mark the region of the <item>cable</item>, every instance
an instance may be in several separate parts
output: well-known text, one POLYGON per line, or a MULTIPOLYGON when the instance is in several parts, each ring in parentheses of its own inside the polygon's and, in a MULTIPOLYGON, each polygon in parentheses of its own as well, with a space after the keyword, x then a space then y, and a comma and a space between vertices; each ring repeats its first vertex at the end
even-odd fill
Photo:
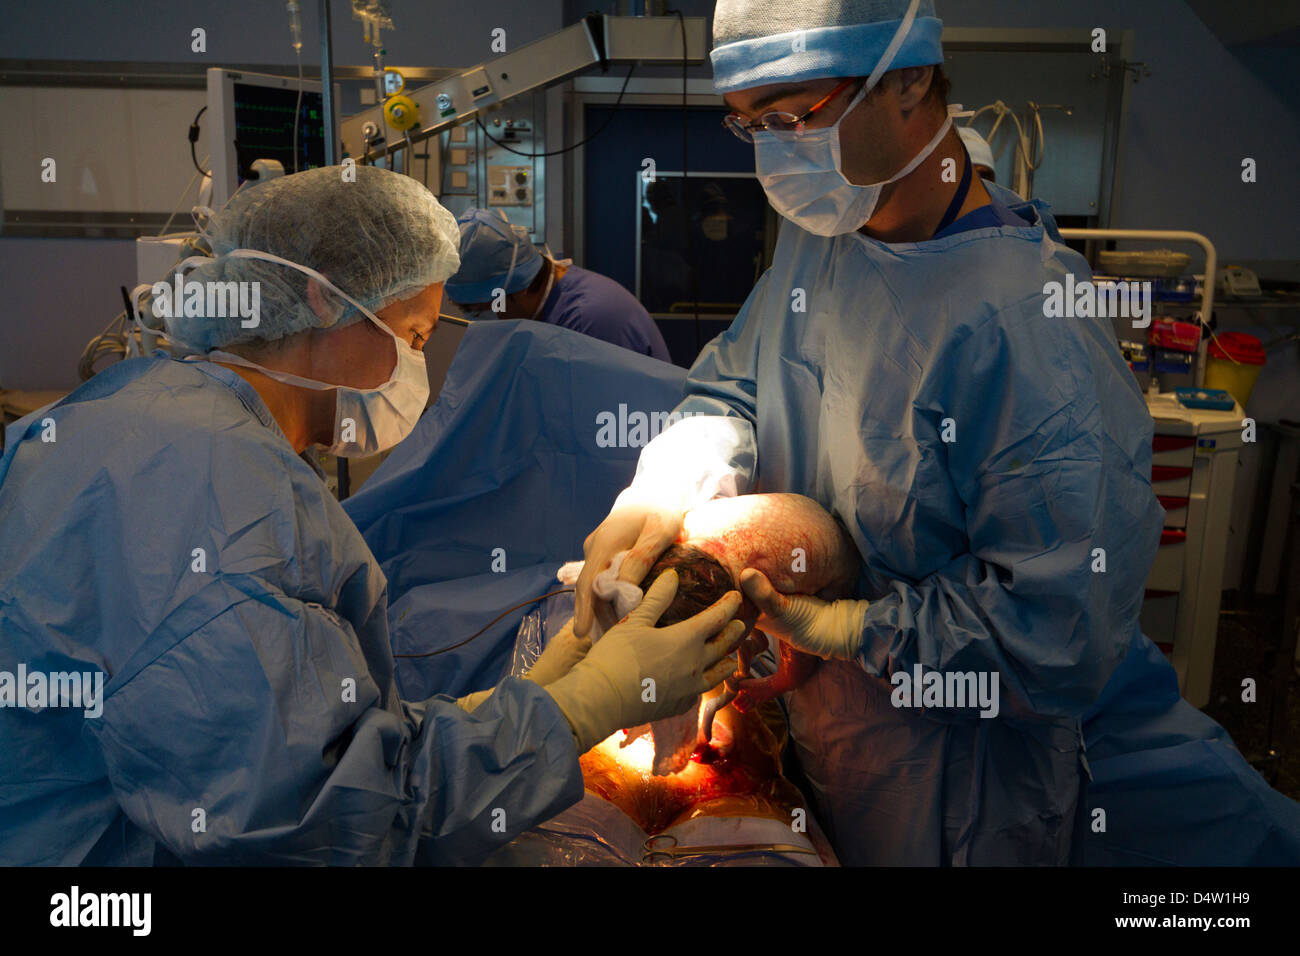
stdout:
POLYGON ((114 328, 125 320, 126 314, 124 311, 118 314, 99 335, 91 339, 83 350, 78 362, 78 373, 80 381, 85 382, 96 374, 95 364, 105 355, 118 354, 125 356, 125 340, 120 328, 114 328))
POLYGON ((198 163, 195 153, 195 144, 197 141, 200 130, 198 123, 199 118, 206 111, 207 107, 205 104, 197 113, 189 128, 188 136, 189 140, 192 160, 193 164, 200 174, 206 176, 210 176, 210 171, 205 171, 198 163))
POLYGON ((985 111, 993 111, 997 118, 985 138, 992 149, 995 136, 1003 120, 1009 116, 1016 128, 1014 135, 1016 145, 1013 154, 1012 188, 1023 193, 1022 198, 1029 198, 1031 174, 1036 167, 1030 163, 1028 139, 1020 119, 1013 109, 1000 99, 975 111, 966 124, 973 128, 976 119, 985 111))
POLYGON ((303 91, 303 78, 301 58, 301 49, 297 47, 298 93, 295 110, 293 133, 293 172, 299 172, 299 157, 298 148, 299 132, 303 91))
POLYGON ((702 331, 699 309, 698 276, 693 253, 693 233, 691 226, 689 195, 688 156, 688 119, 687 42, 683 13, 678 10, 670 10, 678 17, 682 46, 682 107, 681 111, 682 125, 682 218, 686 242, 687 270, 689 275, 693 309, 696 348, 697 354, 702 350, 702 331))
POLYGON ((1198 320, 1200 324, 1209 335, 1212 342, 1220 348, 1226 358, 1234 364, 1240 366, 1244 365, 1234 358, 1229 350, 1225 348, 1219 340, 1208 319, 1204 318, 1200 318, 1198 312, 1198 320))
MULTIPOLYGON (((99 334, 90 339, 79 358, 77 368, 81 382, 87 381, 97 373, 95 366, 104 356, 115 355, 125 358, 127 354, 127 342, 131 333, 128 327, 128 310, 123 310, 114 317, 99 334)), ((194 143, 197 138, 198 120, 207 107, 199 110, 190 128, 190 145, 196 171, 184 188, 176 206, 157 235, 164 236, 177 214, 183 206, 185 197, 200 176, 210 176, 194 158, 194 143)), ((129 295, 124 287, 120 288, 129 306, 129 295)))
MULTIPOLYGON (((158 234, 159 237, 164 235, 182 206, 185 198, 195 181, 202 172, 200 167, 197 173, 195 173, 183 191, 181 196, 168 219, 158 234)), ((202 174, 206 176, 211 174, 202 174)), ((206 158, 210 159, 210 156, 206 158)))
POLYGON ((1035 171, 1041 166, 1045 152, 1045 134, 1042 123, 1040 105, 1033 101, 1028 101, 1029 108, 1033 111, 1037 135, 1037 159, 1032 159, 1026 155, 1026 165, 1031 172, 1035 171))
POLYGON ((638 63, 634 62, 628 72, 615 104, 609 115, 599 129, 579 142, 558 150, 536 153, 528 153, 513 149, 491 136, 478 113, 475 114, 475 119, 487 139, 495 145, 513 154, 529 158, 546 157, 564 154, 584 145, 599 136, 613 119, 621 105, 625 91, 638 63))
MULTIPOLYGON (((91 339, 84 348, 78 362, 78 373, 81 381, 87 381, 96 374, 95 365, 103 356, 116 354, 126 357, 126 331, 125 324, 128 312, 124 309, 112 319, 100 334, 91 339)), ((121 287, 122 294, 129 302, 129 296, 125 287, 121 287)))
POLYGON ((298 96, 296 101, 293 134, 293 172, 299 172, 299 162, 298 145, 303 89, 303 78, 301 58, 302 40, 300 5, 297 0, 288 0, 286 7, 289 18, 291 37, 291 45, 295 52, 298 70, 298 96))
POLYGON ((467 644, 480 636, 503 618, 512 612, 557 595, 574 592, 575 588, 562 588, 525 601, 508 608, 478 631, 456 644, 434 651, 417 654, 394 654, 393 658, 403 658, 407 659, 429 657, 450 652, 467 644))
MULTIPOLYGON (((97 373, 95 366, 104 356, 117 356, 119 361, 126 359, 130 354, 130 345, 133 339, 139 339, 139 352, 143 355, 143 340, 135 326, 135 307, 132 303, 131 296, 125 286, 119 286, 120 291, 126 308, 115 316, 101 332, 87 343, 78 361, 78 374, 81 381, 87 381, 97 373)), ((157 336, 158 344, 163 347, 167 338, 160 332, 157 336)))

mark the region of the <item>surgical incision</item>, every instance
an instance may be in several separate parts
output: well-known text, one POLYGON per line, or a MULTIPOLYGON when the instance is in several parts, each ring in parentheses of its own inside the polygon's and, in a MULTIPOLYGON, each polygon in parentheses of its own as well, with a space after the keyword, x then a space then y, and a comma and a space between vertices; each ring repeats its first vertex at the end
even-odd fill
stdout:
MULTIPOLYGON (((652 833, 697 814, 777 816, 788 821, 790 810, 803 804, 799 793, 780 775, 780 754, 785 738, 779 708, 759 705, 805 681, 818 661, 782 643, 779 647, 779 665, 775 676, 755 679, 748 673, 753 654, 767 642, 761 633, 753 630, 740 649, 736 674, 704 697, 701 707, 679 719, 656 724, 653 745, 646 726, 631 728, 606 740, 581 758, 587 787, 616 804, 652 833)), ((832 598, 847 593, 859 567, 856 549, 836 520, 811 499, 791 494, 764 494, 715 499, 686 514, 680 539, 656 563, 640 586, 645 590, 666 569, 673 568, 680 578, 676 598, 660 619, 661 627, 701 612, 737 586, 742 569, 756 567, 783 593, 813 593, 832 598)), ((747 599, 738 615, 752 629, 759 612, 747 599)))
MULTIPOLYGON (((713 755, 711 761, 690 760, 682 771, 666 776, 652 774, 653 751, 650 736, 643 736, 624 747, 624 733, 615 734, 581 757, 585 787, 620 808, 648 834, 658 833, 677 823, 701 816, 733 816, 770 817, 790 823, 794 809, 806 806, 801 793, 781 775, 780 759, 785 739, 784 719, 774 701, 744 715, 730 706, 719 711, 713 726, 713 755)), ((712 695, 723 693, 720 687, 712 695)))

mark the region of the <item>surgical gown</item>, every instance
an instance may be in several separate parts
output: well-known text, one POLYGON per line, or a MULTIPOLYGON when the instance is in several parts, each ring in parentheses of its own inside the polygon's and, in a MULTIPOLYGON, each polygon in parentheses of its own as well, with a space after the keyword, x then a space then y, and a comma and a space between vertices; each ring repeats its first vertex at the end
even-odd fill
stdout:
POLYGON ((635 474, 638 456, 652 429, 636 432, 636 419, 670 411, 681 395, 686 370, 576 332, 527 319, 471 323, 459 345, 435 405, 344 507, 379 562, 389 584, 390 630, 399 687, 407 697, 423 697, 436 690, 460 695, 493 686, 508 672, 518 624, 528 612, 528 600, 556 589, 555 571, 565 562, 581 558, 583 540, 635 474), (633 426, 623 439, 602 430, 601 423, 620 415, 633 426))
POLYGON ((1061 864, 1069 861, 1150 862, 1259 862, 1246 847, 1225 845, 1222 838, 1269 829, 1295 861, 1296 816, 1226 742, 1212 757, 1238 764, 1217 796, 1233 795, 1234 824, 1216 809, 1180 807, 1173 768, 1152 784, 1136 751, 1213 735, 1214 723, 1178 701, 1172 670, 1139 630, 1138 616, 1163 517, 1150 483, 1152 422, 1106 319, 1044 317, 1044 284, 1091 277, 1086 261, 1062 245, 1046 207, 988 187, 1029 225, 986 226, 923 242, 887 244, 857 233, 829 239, 785 225, 774 259, 730 329, 707 346, 693 365, 679 411, 693 413, 644 449, 635 482, 686 507, 731 482, 742 492, 796 492, 815 498, 843 522, 864 560, 857 594, 870 600, 859 659, 826 662, 787 701, 796 751, 816 807, 842 862, 850 864, 1061 864), (997 675, 1001 694, 998 717, 980 717, 977 708, 893 706, 891 676, 926 671, 997 675), (1088 725, 1100 716, 1111 728, 1086 792, 1088 725), (1144 857, 1142 844, 1161 815, 1160 833, 1182 834, 1144 857), (1096 808, 1111 808, 1109 831, 1095 831, 1096 808), (1175 725, 1147 733, 1155 718, 1175 725))
POLYGON ((394 683, 385 580, 362 537, 316 473, 295 454, 257 394, 244 380, 219 366, 156 357, 126 361, 101 373, 40 417, 54 419, 53 442, 39 421, 28 421, 0 464, 0 669, 102 673, 106 698, 98 718, 73 708, 0 709, 0 864, 296 863, 341 864, 471 863, 580 799, 583 789, 575 745, 564 717, 550 696, 532 682, 510 678, 470 716, 447 697, 402 701, 394 683))
POLYGON ((661 333, 650 315, 637 299, 616 281, 600 274, 571 265, 562 277, 556 281, 546 300, 540 318, 549 324, 570 329, 666 362, 671 361, 668 349, 661 333))

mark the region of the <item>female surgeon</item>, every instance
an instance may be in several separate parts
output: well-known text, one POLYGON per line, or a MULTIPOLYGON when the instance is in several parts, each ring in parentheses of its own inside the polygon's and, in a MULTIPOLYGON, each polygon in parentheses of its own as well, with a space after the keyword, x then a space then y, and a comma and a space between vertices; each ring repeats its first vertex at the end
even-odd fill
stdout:
POLYGON ((300 863, 383 864, 472 862, 582 797, 578 755, 618 728, 677 713, 730 670, 725 657, 739 638, 738 593, 671 629, 653 626, 677 589, 674 575, 660 577, 641 606, 597 643, 558 640, 526 679, 506 678, 489 694, 406 702, 398 697, 388 636, 386 582, 357 530, 300 453, 313 444, 345 456, 376 454, 410 434, 429 397, 421 346, 436 324, 444 280, 458 268, 458 231, 453 216, 411 178, 371 167, 327 167, 241 191, 209 224, 210 256, 183 263, 185 284, 233 283, 243 309, 222 319, 187 297, 171 309, 158 289, 151 306, 187 359, 159 355, 120 362, 9 433, 15 438, 0 461, 0 682, 21 705, 0 708, 0 864, 300 863), (69 687, 59 675, 76 675, 102 695, 36 694, 37 685, 69 687))

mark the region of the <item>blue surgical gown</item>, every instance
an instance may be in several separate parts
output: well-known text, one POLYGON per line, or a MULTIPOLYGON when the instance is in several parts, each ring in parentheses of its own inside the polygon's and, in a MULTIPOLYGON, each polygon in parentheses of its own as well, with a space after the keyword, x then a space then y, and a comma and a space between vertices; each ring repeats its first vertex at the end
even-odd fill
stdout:
POLYGON ((219 366, 156 357, 126 361, 101 373, 40 417, 54 419, 54 441, 42 441, 42 422, 29 420, 0 462, 0 668, 102 673, 106 698, 98 718, 73 708, 0 709, 0 864, 296 863, 381 864, 476 862, 521 832, 581 799, 582 783, 573 736, 555 702, 536 684, 510 677, 470 716, 447 697, 403 701, 394 684, 385 579, 360 534, 318 476, 292 449, 259 397, 243 379, 219 366))
POLYGON ((650 315, 637 299, 616 281, 605 276, 576 266, 570 266, 564 275, 556 281, 548 296, 540 318, 549 324, 570 329, 666 362, 671 360, 665 341, 650 315))
POLYGON ((644 449, 635 483, 684 505, 727 484, 707 471, 722 469, 738 491, 794 492, 813 497, 843 522, 864 560, 857 594, 870 600, 859 659, 827 662, 787 700, 795 749, 815 805, 842 861, 851 864, 1135 862, 1156 816, 1189 850, 1164 862, 1255 862, 1248 847, 1224 845, 1225 840, 1277 824, 1293 861, 1298 843, 1296 817, 1228 743, 1218 745, 1214 759, 1236 761, 1236 786, 1183 794, 1235 795, 1230 812, 1249 819, 1238 826, 1217 810, 1178 807, 1175 770, 1158 781, 1142 777, 1140 755, 1118 765, 1112 759, 1210 734, 1211 721, 1178 701, 1172 670, 1138 628, 1138 616, 1163 517, 1150 483, 1152 423, 1134 379, 1119 354, 1108 320, 1044 317, 1044 284, 1091 276, 1084 259, 1061 244, 1047 208, 990 185, 989 190, 1027 224, 980 227, 923 242, 887 244, 857 233, 826 239, 785 225, 773 261, 730 328, 704 349, 689 373, 681 412, 693 413, 644 449), (891 703, 891 676, 926 671, 997 674, 1001 713, 989 720, 972 708, 897 708, 891 703), (1092 766, 1094 789, 1086 792, 1088 721, 1109 717, 1110 733, 1092 766), (1097 704, 1122 685, 1142 696, 1117 695, 1112 713, 1097 704), (1094 832, 1097 808, 1112 809, 1107 832, 1094 832), (710 462, 699 448, 725 449, 710 462), (1209 816, 1220 828, 1197 829, 1209 816))
POLYGON ((398 685, 405 697, 422 697, 437 691, 463 694, 495 685, 509 670, 517 627, 528 611, 528 600, 558 588, 554 575, 561 563, 581 558, 583 540, 634 475, 640 450, 653 429, 637 434, 636 418, 668 413, 680 398, 686 370, 575 332, 528 319, 471 323, 459 345, 435 405, 344 507, 379 562, 389 584, 390 628, 398 685), (602 421, 620 416, 633 422, 622 437, 601 430, 602 421))

